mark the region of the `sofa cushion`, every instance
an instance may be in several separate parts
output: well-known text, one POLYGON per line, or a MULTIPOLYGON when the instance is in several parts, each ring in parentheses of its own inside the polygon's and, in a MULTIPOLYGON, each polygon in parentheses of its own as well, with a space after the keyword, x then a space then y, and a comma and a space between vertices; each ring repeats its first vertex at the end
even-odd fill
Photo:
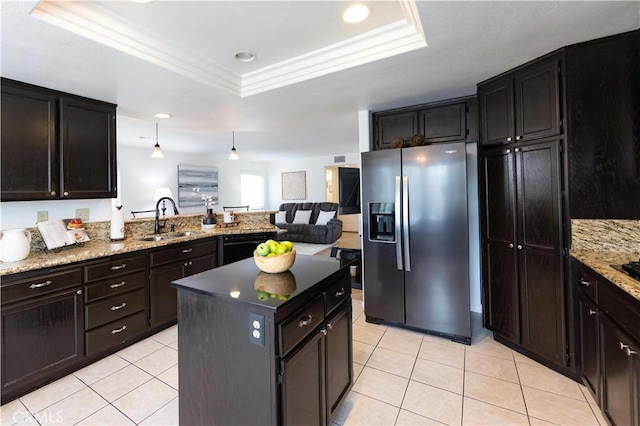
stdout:
POLYGON ((318 217, 315 223, 315 225, 325 225, 329 222, 328 221, 334 218, 336 213, 335 211, 320 211, 318 215, 318 217))
POLYGON ((309 224, 311 219, 312 211, 310 210, 296 210, 294 218, 292 222, 294 224, 309 224))
POLYGON ((275 223, 287 223, 287 212, 285 211, 280 211, 275 214, 275 223))

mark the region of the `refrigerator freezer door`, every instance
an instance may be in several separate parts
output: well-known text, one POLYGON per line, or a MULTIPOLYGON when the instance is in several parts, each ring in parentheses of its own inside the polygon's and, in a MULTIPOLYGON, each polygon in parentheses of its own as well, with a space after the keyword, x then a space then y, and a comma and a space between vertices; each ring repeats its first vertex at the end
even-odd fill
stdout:
POLYGON ((404 324, 404 299, 403 270, 398 268, 398 264, 402 269, 402 259, 397 257, 397 250, 401 248, 401 237, 400 232, 395 231, 395 238, 391 240, 372 240, 369 236, 377 234, 378 221, 377 210, 372 211, 372 204, 375 210, 382 202, 394 208, 393 212, 386 210, 391 216, 385 216, 385 223, 392 223, 391 215, 396 221, 395 227, 399 226, 400 203, 396 201, 396 176, 401 176, 401 149, 368 152, 362 154, 362 166, 361 170, 362 188, 363 228, 364 233, 363 246, 364 282, 363 286, 366 316, 404 324), (371 227, 375 228, 373 233, 371 227))
POLYGON ((403 175, 407 177, 408 212, 409 250, 411 254, 411 271, 405 270, 405 313, 407 326, 461 336, 471 336, 469 289, 466 156, 464 143, 452 143, 402 149, 403 165, 403 175))

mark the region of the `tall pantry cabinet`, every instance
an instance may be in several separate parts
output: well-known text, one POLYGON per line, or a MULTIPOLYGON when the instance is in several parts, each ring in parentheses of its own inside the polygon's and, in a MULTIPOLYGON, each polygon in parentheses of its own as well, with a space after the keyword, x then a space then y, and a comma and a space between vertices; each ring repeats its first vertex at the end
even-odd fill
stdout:
POLYGON ((570 275, 571 219, 640 219, 640 197, 627 195, 640 193, 640 134, 637 124, 640 118, 640 30, 565 47, 478 85, 480 138, 479 151, 482 263, 483 317, 485 326, 493 331, 496 339, 554 369, 577 379, 582 368, 575 315, 579 311, 570 275))

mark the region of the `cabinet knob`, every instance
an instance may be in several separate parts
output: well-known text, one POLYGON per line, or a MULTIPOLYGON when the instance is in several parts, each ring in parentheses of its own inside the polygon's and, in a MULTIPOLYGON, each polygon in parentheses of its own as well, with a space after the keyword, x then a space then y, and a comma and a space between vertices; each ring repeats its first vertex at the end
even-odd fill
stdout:
POLYGON ((520 150, 520 148, 515 148, 514 150, 515 152, 519 152, 520 150))
POLYGON ((312 316, 310 313, 307 317, 303 318, 299 321, 299 327, 304 327, 310 325, 312 322, 312 316))
POLYGON ((77 290, 76 294, 77 293, 79 295, 80 295, 84 292, 81 290, 77 290))
POLYGON ((516 140, 519 141, 521 138, 521 136, 516 136, 516 140))
POLYGON ((511 142, 512 140, 512 138, 511 137, 507 137, 506 141, 507 139, 507 142, 511 142))
POLYGON ((593 315, 597 314, 597 311, 590 309, 589 310, 589 315, 593 315))
POLYGON ((69 194, 66 190, 63 194, 65 197, 69 195, 69 194))
POLYGON ((191 260, 189 263, 190 266, 193 264, 191 260))
POLYGON ((592 284, 591 282, 584 279, 585 278, 580 278, 579 283, 580 281, 580 284, 586 287, 592 286, 590 285, 592 284))
POLYGON ((56 191, 51 191, 51 195, 54 196, 58 195, 57 194, 56 191))
POLYGON ((328 322, 330 323, 327 323, 327 327, 328 329, 332 329, 333 327, 332 323, 328 322))
POLYGON ((512 152, 510 151, 512 150, 508 149, 506 150, 506 154, 508 154, 512 152))
POLYGON ((344 296, 346 292, 344 288, 341 288, 341 290, 336 292, 335 295, 335 297, 339 297, 344 296))
POLYGON ((523 246, 519 244, 518 243, 517 248, 518 250, 522 250, 523 248, 523 246))
POLYGON ((184 265, 186 268, 188 266, 188 262, 185 262, 184 265))
POLYGON ((509 248, 514 248, 514 244, 513 243, 509 243, 509 248))
POLYGON ((320 333, 326 336, 327 334, 327 330, 323 328, 319 330, 320 333))
POLYGON ((636 353, 638 352, 634 351, 627 347, 626 349, 625 347, 625 352, 627 356, 630 356, 638 354, 636 353))

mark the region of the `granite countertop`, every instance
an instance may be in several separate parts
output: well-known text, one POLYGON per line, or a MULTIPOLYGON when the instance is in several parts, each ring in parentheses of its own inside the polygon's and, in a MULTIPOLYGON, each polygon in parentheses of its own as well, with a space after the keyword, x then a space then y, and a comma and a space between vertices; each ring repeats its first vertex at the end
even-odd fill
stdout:
POLYGON ((320 282, 339 272, 343 268, 347 267, 352 262, 331 258, 302 255, 298 255, 293 266, 286 272, 275 274, 268 274, 259 270, 253 258, 249 258, 184 278, 173 282, 178 289, 196 292, 204 295, 224 298, 234 302, 243 303, 248 303, 277 311, 320 282))
POLYGON ((623 252, 607 251, 585 250, 571 250, 570 255, 575 258, 604 277, 623 290, 640 301, 640 282, 626 274, 611 267, 611 265, 621 265, 633 261, 638 261, 640 254, 639 252, 623 252))
POLYGON ((257 232, 274 232, 279 230, 276 226, 269 224, 240 224, 239 226, 226 228, 217 226, 212 230, 199 231, 190 236, 180 237, 159 241, 142 241, 134 237, 116 242, 101 240, 92 240, 86 243, 81 247, 71 247, 63 249, 58 252, 32 251, 25 260, 14 262, 0 262, 0 276, 4 276, 17 273, 58 266, 94 259, 144 250, 148 249, 223 235, 252 233, 257 232))

